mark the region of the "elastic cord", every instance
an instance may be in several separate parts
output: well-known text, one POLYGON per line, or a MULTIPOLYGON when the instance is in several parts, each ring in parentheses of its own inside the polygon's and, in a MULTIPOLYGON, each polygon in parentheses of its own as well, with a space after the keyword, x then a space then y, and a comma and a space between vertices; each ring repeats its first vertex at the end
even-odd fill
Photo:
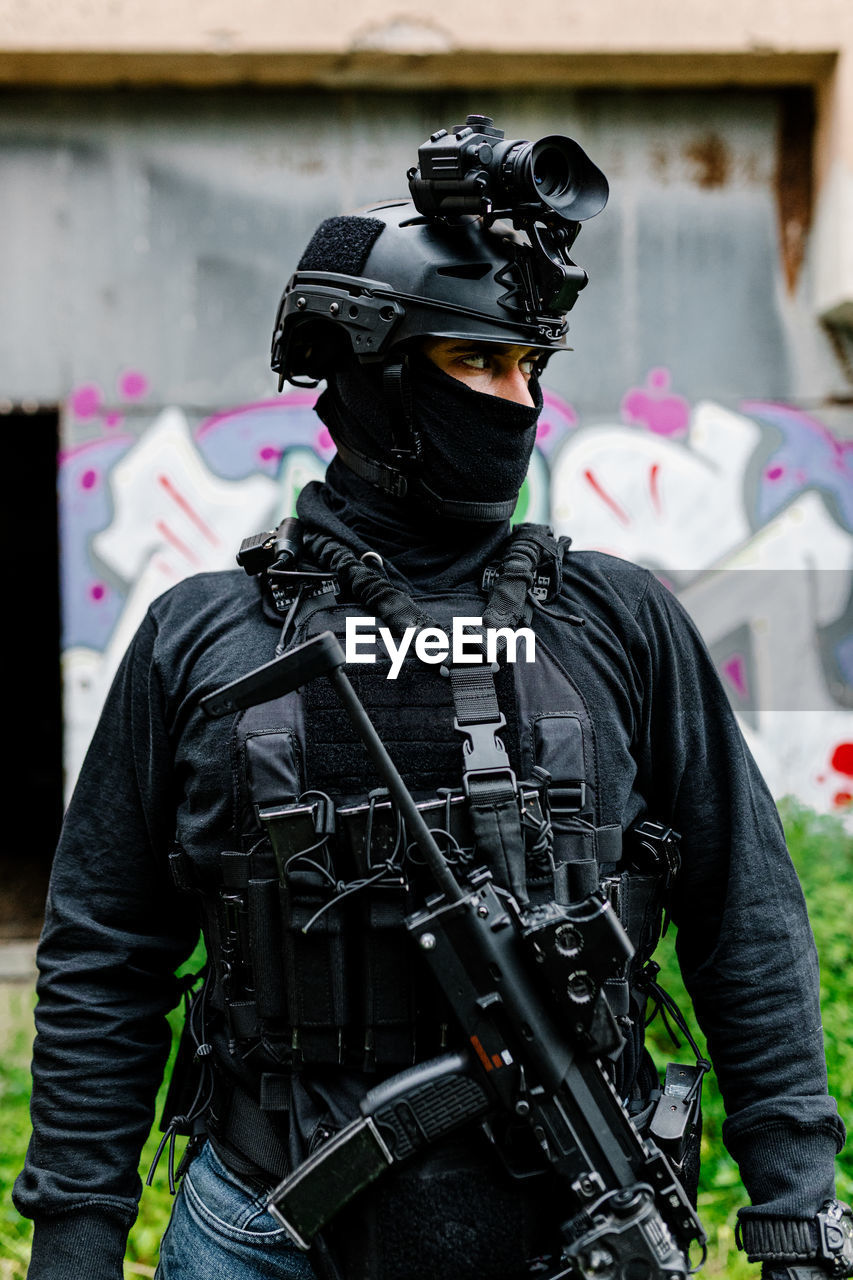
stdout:
MULTIPOLYGON (((400 636, 412 625, 418 630, 436 626, 435 620, 405 592, 390 583, 384 573, 329 535, 316 533, 305 535, 306 550, 326 569, 335 573, 360 604, 379 615, 394 634, 400 636)), ((558 545, 550 530, 543 526, 522 525, 510 536, 500 571, 491 589, 483 615, 483 628, 515 628, 528 608, 528 594, 533 585, 538 567, 543 559, 561 561, 558 545)), ((505 647, 499 644, 498 658, 505 647)))

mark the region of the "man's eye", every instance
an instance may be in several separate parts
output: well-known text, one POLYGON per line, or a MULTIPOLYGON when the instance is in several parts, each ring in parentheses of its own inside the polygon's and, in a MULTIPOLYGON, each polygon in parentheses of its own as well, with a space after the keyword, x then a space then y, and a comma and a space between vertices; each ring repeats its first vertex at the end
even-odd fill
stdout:
POLYGON ((484 371, 487 367, 487 357, 482 353, 471 353, 462 357, 462 363, 468 367, 484 371))
POLYGON ((537 359, 534 357, 529 357, 519 362, 519 366, 522 373, 527 377, 533 376, 537 368, 537 359))

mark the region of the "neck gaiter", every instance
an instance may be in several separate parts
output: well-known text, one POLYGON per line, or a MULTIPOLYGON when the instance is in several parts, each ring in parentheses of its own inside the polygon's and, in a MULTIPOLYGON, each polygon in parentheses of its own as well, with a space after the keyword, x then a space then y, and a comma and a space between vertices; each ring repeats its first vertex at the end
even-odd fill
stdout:
MULTIPOLYGON (((443 500, 490 503, 515 500, 524 480, 535 440, 537 420, 542 407, 542 392, 535 378, 529 383, 534 402, 530 407, 475 390, 447 374, 417 351, 409 355, 409 373, 414 425, 422 444, 421 479, 431 492, 443 500)), ((393 438, 391 416, 384 397, 379 372, 351 360, 344 369, 333 375, 316 408, 331 434, 372 459, 389 461, 393 438)))

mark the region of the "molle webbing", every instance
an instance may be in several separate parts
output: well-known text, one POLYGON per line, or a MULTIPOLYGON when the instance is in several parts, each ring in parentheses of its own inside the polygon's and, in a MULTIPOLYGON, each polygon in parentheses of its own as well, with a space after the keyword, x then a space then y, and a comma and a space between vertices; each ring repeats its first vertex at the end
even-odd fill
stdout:
MULTIPOLYGON (((406 660, 396 680, 386 679, 389 663, 380 662, 351 669, 350 678, 357 695, 370 707, 371 719, 410 789, 415 793, 432 794, 442 787, 459 786, 461 775, 461 741, 453 726, 453 702, 449 682, 436 676, 425 678, 418 663, 406 660)), ((316 681, 304 688, 306 776, 314 788, 343 795, 364 797, 380 783, 364 746, 344 713, 335 692, 327 681, 316 681)), ((508 722, 503 733, 507 750, 518 767, 518 728, 515 715, 511 672, 503 667, 497 678, 498 694, 508 722)))
POLYGON ((304 1063, 337 1064, 368 1070, 377 1065, 405 1066, 413 1061, 418 1040, 432 1053, 440 1047, 444 1015, 438 1013, 431 989, 413 980, 411 946, 403 923, 413 904, 406 884, 387 881, 336 901, 333 886, 312 870, 294 870, 283 882, 251 875, 253 854, 228 851, 221 855, 223 882, 218 903, 210 912, 205 929, 223 993, 227 1035, 233 1046, 253 1042, 275 1047, 276 1061, 294 1068, 304 1063))
MULTIPOLYGON (((330 823, 311 817, 313 805, 324 809, 323 792, 340 808, 363 805, 380 780, 329 682, 317 679, 275 704, 251 709, 234 728, 243 848, 252 850, 252 870, 245 878, 245 905, 239 913, 249 932, 253 972, 241 993, 232 982, 242 1030, 255 1008, 257 1038, 284 1053, 283 1064, 342 1062, 364 1068, 405 1064, 442 1047, 446 1014, 427 981, 419 982, 405 919, 426 887, 403 858, 378 881, 353 842, 355 828, 340 817, 330 823), (257 839, 267 829, 274 843, 281 882, 269 880, 270 845, 257 839)), ((500 651, 496 673, 484 664, 450 669, 450 680, 417 661, 411 649, 394 681, 379 644, 375 663, 353 666, 351 681, 410 790, 422 801, 463 782, 462 733, 484 731, 505 715, 498 734, 509 759, 510 795, 492 794, 500 781, 492 768, 464 780, 481 798, 468 813, 467 857, 475 844, 490 848, 497 880, 524 898, 526 880, 541 899, 556 895, 555 877, 540 848, 547 824, 527 806, 524 835, 507 841, 520 822, 514 783, 541 762, 555 783, 555 827, 573 826, 557 840, 572 861, 582 852, 595 869, 596 831, 584 755, 595 747, 583 704, 565 672, 550 660, 544 682, 531 670, 520 683, 500 651), (513 807, 501 825, 499 808, 513 807), (542 716, 542 705, 562 710, 542 716), (526 689, 520 704, 518 683, 526 689)), ((308 633, 329 629, 341 634, 347 612, 375 614, 395 634, 438 624, 374 565, 323 534, 305 538, 311 557, 339 577, 345 595, 356 596, 358 609, 326 604, 310 617, 308 633)), ((444 630, 452 615, 482 615, 484 626, 515 628, 527 618, 532 585, 547 560, 551 583, 559 584, 562 549, 547 529, 523 525, 511 535, 485 605, 457 595, 438 609, 444 630)), ((385 819, 385 834, 372 851, 379 871, 396 843, 385 819)), ((575 898, 574 878, 562 869, 560 896, 575 898)), ((234 937, 231 952, 244 950, 234 937)))
POLYGON ((291 877, 282 892, 282 904, 286 921, 284 961, 288 992, 288 1021, 291 1028, 291 1046, 296 1062, 342 1062, 344 1054, 344 1028, 353 1025, 356 1013, 351 1003, 357 986, 352 982, 354 956, 346 955, 346 912, 340 909, 327 910, 305 931, 315 913, 327 903, 329 895, 322 887, 304 883, 310 878, 307 874, 291 877))
MULTIPOLYGON (((375 725, 410 788, 421 792, 456 783, 460 770, 459 737, 452 728, 453 700, 445 682, 408 660, 396 680, 371 681, 371 688, 354 672, 352 678, 356 692, 370 708, 375 725), (423 742, 426 724, 431 725, 431 742, 423 742)), ((412 626, 419 630, 435 625, 435 620, 403 591, 393 586, 383 572, 325 534, 307 535, 305 545, 318 562, 336 574, 365 611, 377 613, 395 636, 412 626)), ((560 580, 562 548, 545 526, 521 525, 510 536, 499 576, 492 587, 482 617, 482 629, 518 626, 528 606, 528 598, 540 561, 547 560, 560 580)), ((314 746, 307 749, 307 773, 315 787, 315 771, 330 773, 340 781, 340 769, 349 763, 350 786, 340 789, 363 794, 379 782, 363 747, 342 714, 333 693, 316 682, 304 691, 309 736, 315 717, 318 721, 314 746)), ((518 770, 518 732, 514 698, 505 663, 501 662, 495 686, 507 723, 502 739, 514 766, 518 770)), ((503 655, 503 637, 497 655, 503 655)))
POLYGON ((282 935, 278 880, 262 879, 250 879, 247 886, 248 910, 248 928, 251 947, 258 1016, 263 1020, 283 1018, 287 1012, 287 999, 284 975, 280 961, 282 953, 282 935))

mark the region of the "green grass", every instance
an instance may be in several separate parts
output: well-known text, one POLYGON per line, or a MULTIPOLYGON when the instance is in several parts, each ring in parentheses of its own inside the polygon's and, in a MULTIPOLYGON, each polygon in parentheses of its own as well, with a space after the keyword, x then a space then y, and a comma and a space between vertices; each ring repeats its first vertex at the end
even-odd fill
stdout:
MULTIPOLYGON (((0 1280, 24 1280, 30 1253, 31 1223, 18 1215, 11 1201, 12 1185, 21 1167, 29 1138, 30 1052, 32 1037, 32 1012, 35 995, 33 986, 26 984, 0 984, 0 1113, 3 1117, 3 1141, 0 1145, 0 1280)), ((154 1276, 159 1242, 169 1220, 171 1205, 164 1152, 153 1186, 143 1192, 138 1217, 129 1238, 124 1271, 126 1280, 154 1276)), ((162 1135, 155 1125, 144 1147, 140 1164, 140 1175, 144 1181, 162 1135)), ((172 1052, 165 1076, 167 1082, 182 1020, 182 1006, 170 1014, 173 1036, 172 1052)), ((196 972, 204 960, 201 945, 180 972, 196 972)), ((165 1081, 158 1094, 156 1116, 160 1116, 167 1087, 165 1081)), ((184 1148, 185 1140, 179 1140, 176 1149, 176 1165, 184 1148)))
MULTIPOLYGON (((830 1086, 843 1117, 849 1118, 853 1096, 853 1003, 849 1000, 850 976, 853 971, 853 933, 848 922, 853 905, 853 840, 838 818, 818 815, 789 799, 780 805, 791 855, 801 880, 821 960, 821 998, 830 1086)), ((702 1172, 698 1210, 709 1237, 708 1265, 702 1275, 726 1277, 730 1280, 757 1275, 757 1268, 750 1267, 734 1246, 736 1211, 745 1201, 736 1165, 725 1151, 721 1139, 724 1111, 713 1071, 704 1079, 703 1096, 702 1172)), ((670 931, 655 955, 662 969, 659 981, 678 1003, 701 1050, 705 1049, 674 959, 674 938, 670 931)), ((649 1031, 649 1046, 659 1066, 676 1056, 688 1063, 693 1056, 688 1048, 677 1054, 658 1020, 649 1031)), ((837 1191, 840 1199, 853 1199, 853 1153, 849 1144, 837 1161, 837 1191)))
MULTIPOLYGON (((849 926, 853 900, 853 838, 836 818, 820 816, 789 800, 781 806, 791 852, 802 882, 821 958, 821 992, 830 1082, 843 1116, 850 1117, 853 1098, 853 1003, 849 997, 853 958, 853 929, 849 926)), ((27 1142, 32 989, 25 985, 0 987, 0 1107, 4 1120, 0 1159, 0 1280, 24 1280, 29 1249, 30 1224, 17 1216, 9 1197, 11 1185, 21 1165, 27 1142)), ((735 1164, 723 1150, 720 1135, 724 1117, 712 1073, 705 1082, 702 1180, 699 1207, 709 1238, 709 1257, 703 1275, 716 1280, 740 1280, 757 1275, 757 1268, 749 1267, 734 1247, 734 1215, 744 1199, 735 1164)), ((164 1163, 152 1187, 144 1192, 137 1222, 131 1234, 125 1267, 125 1278, 153 1276, 159 1239, 168 1219, 171 1204, 164 1163)), ((705 1047, 692 1019, 674 959, 672 936, 667 936, 655 956, 662 967, 661 981, 687 1015, 698 1043, 705 1047)), ((660 1066, 675 1055, 689 1062, 690 1053, 675 1052, 657 1023, 650 1031, 650 1047, 660 1066)), ((838 1161, 838 1195, 853 1201, 853 1151, 845 1151, 838 1161)), ((141 1166, 143 1179, 160 1137, 156 1127, 145 1147, 141 1166)))
POLYGON ((0 1280, 12 1280, 24 1275, 29 1254, 29 1224, 21 1221, 12 1204, 9 1193, 20 1166, 29 1136, 29 1111, 30 1075, 28 1065, 31 1037, 31 1024, 34 995, 32 987, 26 984, 0 985, 0 1113, 3 1117, 3 1141, 0 1148, 0 1280))

